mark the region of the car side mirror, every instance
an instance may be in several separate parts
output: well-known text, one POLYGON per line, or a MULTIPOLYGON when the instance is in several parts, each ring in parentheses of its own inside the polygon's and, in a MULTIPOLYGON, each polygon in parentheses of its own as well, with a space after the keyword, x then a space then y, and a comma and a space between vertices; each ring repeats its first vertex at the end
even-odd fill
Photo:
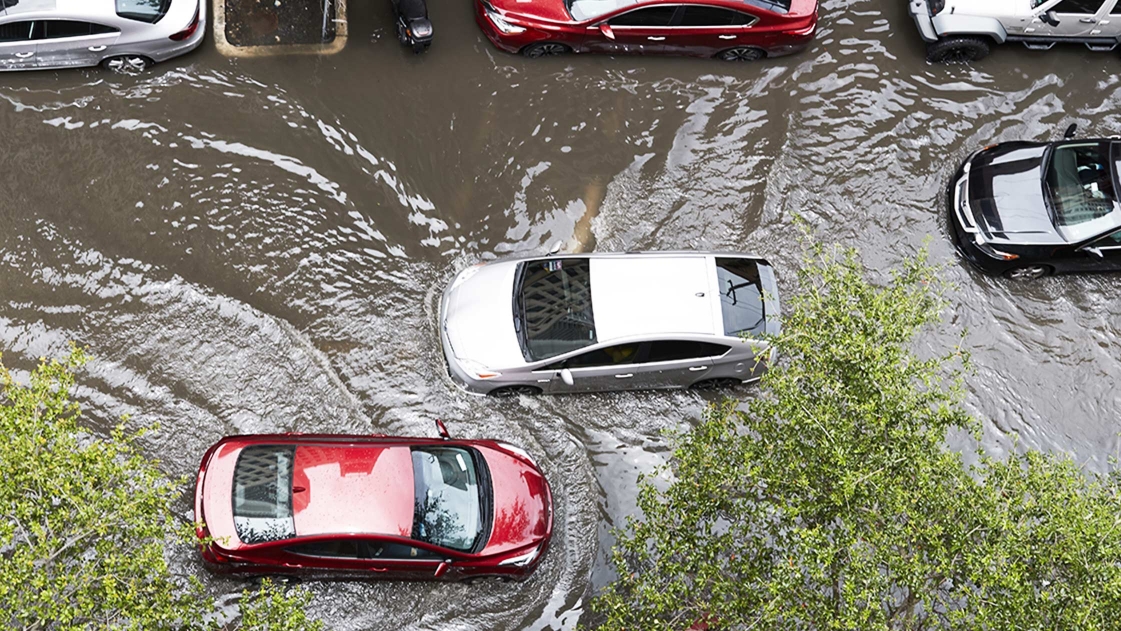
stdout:
POLYGON ((1100 248, 1094 247, 1083 247, 1083 251, 1092 256, 1099 259, 1103 259, 1104 255, 1100 248))
POLYGON ((1053 27, 1059 26, 1060 22, 1055 16, 1054 11, 1047 11, 1040 16, 1041 21, 1053 27))
POLYGON ((615 40, 615 37, 610 25, 605 22, 599 25, 599 29, 606 38, 613 40, 615 40))
POLYGON ((1072 122, 1067 128, 1063 136, 1064 139, 1070 139, 1074 138, 1077 128, 1077 124, 1072 122))
POLYGON ((451 567, 452 563, 452 559, 448 559, 441 562, 437 567, 434 574, 434 578, 440 578, 446 574, 451 567))
POLYGON ((442 420, 437 419, 435 422, 437 427, 438 433, 443 440, 449 440, 450 436, 449 432, 442 420))
POLYGON ((572 374, 570 370, 565 368, 560 371, 560 376, 562 380, 566 385, 571 386, 574 384, 574 379, 572 374))

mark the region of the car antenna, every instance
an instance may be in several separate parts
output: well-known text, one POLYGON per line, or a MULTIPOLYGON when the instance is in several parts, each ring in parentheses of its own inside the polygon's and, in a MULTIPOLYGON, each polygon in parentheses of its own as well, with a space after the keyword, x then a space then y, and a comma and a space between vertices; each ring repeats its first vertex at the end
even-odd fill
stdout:
POLYGON ((1074 137, 1077 129, 1077 123, 1071 123, 1067 128, 1063 136, 1064 139, 1070 139, 1074 137))

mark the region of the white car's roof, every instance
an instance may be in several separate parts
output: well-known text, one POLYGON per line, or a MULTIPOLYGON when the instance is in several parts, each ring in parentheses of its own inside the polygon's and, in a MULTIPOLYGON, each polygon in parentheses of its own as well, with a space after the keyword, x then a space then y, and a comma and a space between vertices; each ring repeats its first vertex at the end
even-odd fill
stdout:
POLYGON ((5 9, 0 9, 0 17, 5 17, 31 13, 54 12, 65 15, 94 15, 108 13, 113 14, 115 9, 113 0, 17 0, 16 4, 5 9))
POLYGON ((719 301, 715 299, 715 267, 712 257, 674 254, 662 257, 648 255, 632 257, 590 257, 591 294, 597 340, 603 342, 623 337, 665 334, 716 334, 723 331, 719 301))

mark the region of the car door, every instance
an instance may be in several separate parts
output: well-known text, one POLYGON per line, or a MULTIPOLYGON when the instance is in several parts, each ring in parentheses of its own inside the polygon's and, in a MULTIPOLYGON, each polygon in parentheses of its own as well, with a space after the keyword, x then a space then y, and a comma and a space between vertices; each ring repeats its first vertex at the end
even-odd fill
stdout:
POLYGON ((681 52, 697 56, 710 57, 731 48, 759 44, 749 28, 758 21, 757 17, 741 11, 706 5, 686 5, 677 26, 681 33, 682 47, 681 52))
POLYGON ((1075 254, 1078 264, 1075 269, 1087 271, 1121 271, 1121 229, 1112 232, 1078 249, 1075 254))
POLYGON ((1114 38, 1121 37, 1121 0, 1119 0, 1099 19, 1098 28, 1101 32, 1100 36, 1114 38))
POLYGON ((1036 9, 1031 25, 1032 35, 1058 38, 1101 37, 1101 32, 1097 25, 1102 19, 1106 19, 1106 4, 1113 0, 1060 0, 1056 1, 1052 0, 1036 9))
POLYGON ((669 52, 670 47, 679 40, 672 25, 681 7, 677 5, 659 5, 641 8, 618 14, 590 29, 584 48, 590 51, 597 52, 641 54, 659 54, 669 52))
POLYGON ((652 341, 643 367, 649 374, 647 381, 655 388, 683 388, 703 379, 711 371, 713 364, 713 357, 718 357, 730 351, 729 346, 699 341, 678 339, 652 341))
POLYGON ((284 565, 295 568, 294 573, 307 578, 363 578, 368 576, 368 561, 364 559, 364 548, 359 541, 353 538, 332 538, 290 543, 284 546, 284 565))
POLYGON ((17 70, 34 68, 38 66, 38 61, 36 57, 37 43, 34 38, 35 22, 30 20, 0 22, 0 70, 17 70))
POLYGON ((100 63, 109 47, 114 46, 121 33, 115 28, 84 21, 83 20, 37 20, 36 27, 38 43, 37 52, 40 67, 47 68, 81 67, 94 66, 100 63))
POLYGON ((606 391, 645 388, 644 376, 641 364, 646 351, 646 344, 641 342, 630 342, 598 347, 553 364, 548 367, 557 372, 568 369, 574 382, 570 385, 557 376, 549 382, 549 391, 558 393, 606 391))
POLYGON ((440 564, 449 559, 425 547, 412 545, 396 540, 385 538, 367 538, 362 540, 362 548, 364 559, 364 569, 373 575, 385 578, 413 580, 426 580, 433 579, 440 564))

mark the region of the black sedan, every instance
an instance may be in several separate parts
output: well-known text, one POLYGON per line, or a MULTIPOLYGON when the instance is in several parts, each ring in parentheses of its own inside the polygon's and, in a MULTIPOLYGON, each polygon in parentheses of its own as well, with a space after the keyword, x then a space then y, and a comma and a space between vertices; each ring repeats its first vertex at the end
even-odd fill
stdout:
POLYGON ((982 271, 1015 279, 1032 279, 1055 273, 1121 270, 1121 183, 1117 180, 1121 162, 1121 142, 1108 139, 1066 140, 1055 142, 1009 142, 987 147, 969 157, 956 172, 947 192, 952 239, 963 256, 982 271))

